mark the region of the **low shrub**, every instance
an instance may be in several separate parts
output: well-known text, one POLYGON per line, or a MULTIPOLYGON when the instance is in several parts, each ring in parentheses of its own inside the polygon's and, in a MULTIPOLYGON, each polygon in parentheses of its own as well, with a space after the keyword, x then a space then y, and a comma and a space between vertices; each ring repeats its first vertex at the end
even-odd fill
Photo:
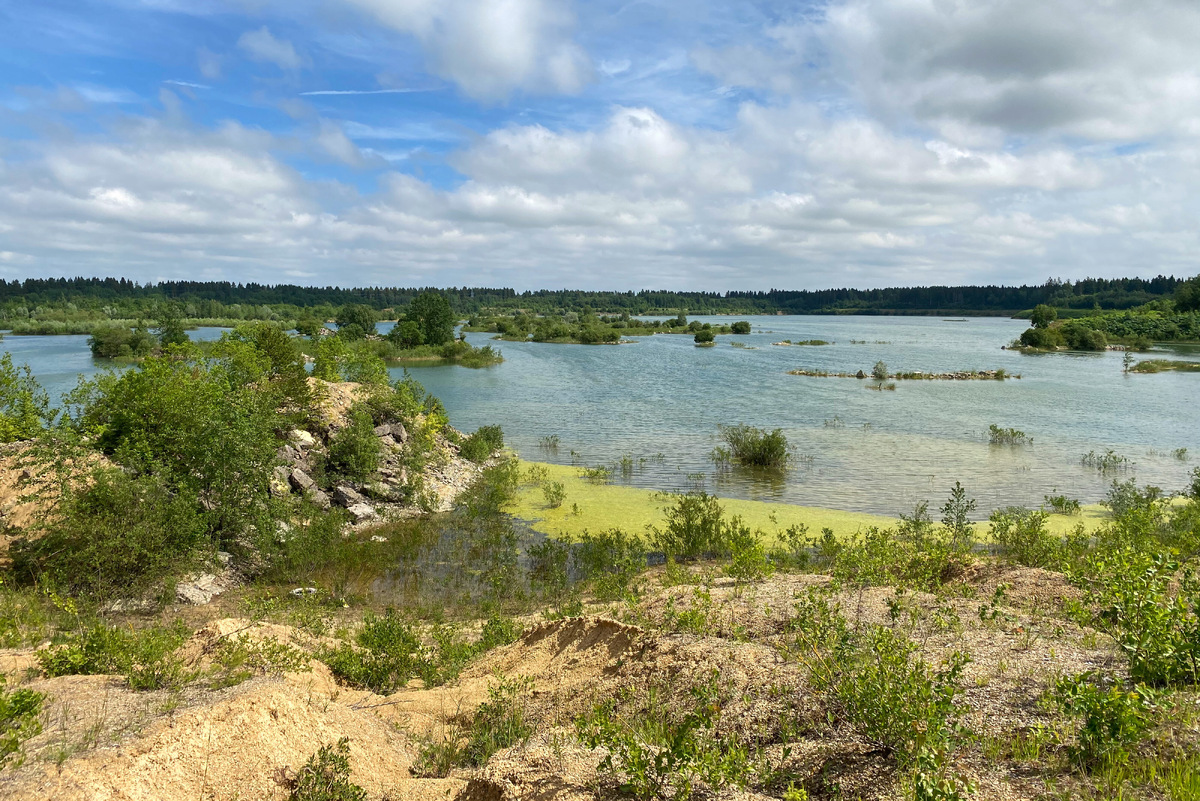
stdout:
POLYGON ((1045 512, 1014 507, 992 512, 989 518, 992 528, 992 535, 1004 559, 1012 563, 1034 567, 1050 567, 1058 562, 1062 541, 1050 534, 1046 527, 1048 516, 1045 512))
POLYGON ((472 435, 464 440, 460 447, 460 456, 476 463, 481 463, 485 461, 502 448, 504 444, 502 428, 497 425, 482 426, 472 435))
POLYGON ((1081 503, 1077 499, 1073 499, 1063 495, 1044 495, 1044 504, 1050 508, 1053 513, 1064 515, 1077 515, 1081 513, 1081 503))
POLYGON ((611 529, 595 534, 584 531, 572 552, 573 566, 581 581, 592 581, 594 594, 598 599, 608 601, 626 597, 633 591, 637 577, 646 567, 646 544, 636 535, 628 534, 620 529, 611 529))
POLYGON ((1106 766, 1125 760, 1153 723, 1155 714, 1163 702, 1162 694, 1140 684, 1128 690, 1118 685, 1103 689, 1094 682, 1096 674, 1087 672, 1077 676, 1060 678, 1055 684, 1053 698, 1063 712, 1074 717, 1083 717, 1076 744, 1071 749, 1072 755, 1080 764, 1089 769, 1106 766))
POLYGON ((1002 428, 993 424, 989 426, 989 444, 999 446, 1017 446, 1030 445, 1033 443, 1033 439, 1022 431, 1014 428, 1002 428))
POLYGON ((702 491, 678 495, 673 506, 666 508, 663 528, 653 527, 652 532, 652 544, 667 555, 676 559, 695 559, 705 555, 722 555, 728 552, 727 527, 723 518, 724 511, 717 498, 702 491))
POLYGON ((37 652, 37 657, 46 676, 122 674, 133 690, 153 690, 181 686, 192 678, 175 652, 191 634, 181 621, 169 628, 156 626, 138 632, 113 627, 97 622, 67 636, 65 643, 37 652))
POLYGON ((374 432, 373 416, 366 409, 356 405, 351 411, 348 425, 335 432, 329 442, 327 462, 327 470, 334 475, 361 483, 366 481, 378 469, 383 447, 374 432))
POLYGON ((315 755, 310 757, 294 778, 286 779, 282 783, 290 790, 289 801, 366 801, 366 791, 350 781, 349 750, 349 739, 343 736, 336 744, 321 746, 315 755))
POLYGON ((22 742, 42 732, 42 725, 40 719, 42 707, 45 698, 44 694, 25 689, 6 690, 6 678, 0 673, 0 771, 10 765, 17 768, 22 762, 20 751, 22 742))
POLYGON ((565 500, 566 496, 565 488, 562 482, 554 481, 547 481, 542 487, 544 497, 547 505, 551 508, 557 508, 561 507, 565 500))
POLYGON ((355 638, 357 647, 345 643, 335 649, 325 649, 318 656, 339 680, 386 696, 403 687, 412 678, 430 669, 430 663, 413 627, 393 609, 389 609, 381 616, 368 612, 355 638))
POLYGON ((719 429, 722 440, 729 446, 729 455, 733 462, 743 466, 751 467, 784 468, 788 461, 788 443, 782 429, 766 430, 747 425, 721 426, 719 429))

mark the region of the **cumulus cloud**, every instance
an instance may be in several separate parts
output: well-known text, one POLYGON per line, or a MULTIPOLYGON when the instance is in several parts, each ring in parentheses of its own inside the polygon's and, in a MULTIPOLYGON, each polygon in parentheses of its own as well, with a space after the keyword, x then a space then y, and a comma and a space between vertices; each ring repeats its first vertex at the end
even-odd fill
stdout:
POLYGON ((578 91, 591 76, 591 62, 583 49, 570 38, 576 21, 566 0, 344 0, 376 16, 384 24, 415 37, 422 45, 435 73, 458 84, 470 96, 491 100, 502 99, 515 89, 572 93, 578 91))
POLYGON ((250 58, 257 61, 275 64, 283 70, 298 70, 304 63, 289 40, 275 38, 265 25, 261 29, 244 32, 238 39, 238 47, 250 58))

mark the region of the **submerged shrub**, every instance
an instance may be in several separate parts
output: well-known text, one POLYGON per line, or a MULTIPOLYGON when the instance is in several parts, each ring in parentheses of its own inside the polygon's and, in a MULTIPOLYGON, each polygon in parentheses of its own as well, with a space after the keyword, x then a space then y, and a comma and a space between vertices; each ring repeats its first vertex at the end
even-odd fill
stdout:
POLYGON ((788 461, 788 443, 782 429, 766 430, 747 425, 719 427, 721 437, 729 447, 729 456, 735 463, 750 467, 784 468, 788 461))

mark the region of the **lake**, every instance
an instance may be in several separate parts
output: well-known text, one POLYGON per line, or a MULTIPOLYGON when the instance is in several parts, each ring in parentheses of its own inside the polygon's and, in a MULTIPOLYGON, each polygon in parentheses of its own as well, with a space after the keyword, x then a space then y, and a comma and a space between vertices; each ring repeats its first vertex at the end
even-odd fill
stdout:
MULTIPOLYGON (((962 322, 923 317, 767 316, 690 318, 717 324, 747 318, 754 326, 750 336, 719 336, 716 348, 695 348, 691 336, 659 335, 612 347, 493 342, 489 334, 467 334, 473 345, 492 344, 503 352, 505 363, 479 371, 449 365, 409 369, 445 405, 455 426, 465 431, 492 423, 502 425, 507 440, 524 458, 585 466, 610 465, 629 456, 634 468, 626 474, 616 469, 614 481, 663 490, 702 488, 719 495, 888 514, 910 511, 922 499, 939 508, 956 479, 978 500, 980 513, 1005 505, 1037 506, 1046 494, 1065 494, 1089 503, 1102 499, 1112 480, 1133 477, 1174 491, 1184 487, 1200 456, 1200 373, 1122 374, 1123 353, 1028 355, 1000 349, 1028 325, 1004 318, 973 318, 962 322), (799 458, 783 476, 716 470, 708 455, 720 444, 718 425, 741 423, 784 431, 799 458), (894 371, 942 372, 1002 368, 1023 378, 1000 381, 898 381, 896 391, 868 391, 869 380, 788 376, 786 370, 801 368, 838 372, 870 371, 878 360, 894 371), (1080 464, 1083 454, 1110 449, 1132 460, 1132 469, 1106 476, 1080 464), (1013 449, 988 445, 989 424, 1020 429, 1033 438, 1033 445, 1013 449), (829 346, 772 346, 782 339, 831 341, 829 346), (557 453, 538 447, 542 436, 559 436, 557 453), (1173 453, 1186 447, 1184 460, 1173 453)), ((0 343, 18 363, 27 362, 54 397, 104 366, 90 357, 85 336, 7 337, 0 343)), ((1155 358, 1198 358, 1196 346, 1156 349, 1155 358)), ((192 338, 216 338, 220 329, 200 329, 192 338)))

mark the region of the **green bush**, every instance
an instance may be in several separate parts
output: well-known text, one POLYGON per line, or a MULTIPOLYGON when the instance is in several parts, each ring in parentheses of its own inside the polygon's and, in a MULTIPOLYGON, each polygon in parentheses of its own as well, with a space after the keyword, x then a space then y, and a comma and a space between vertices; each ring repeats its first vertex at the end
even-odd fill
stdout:
POLYGON ((460 456, 476 463, 481 463, 485 461, 502 448, 504 444, 502 428, 497 425, 481 426, 475 433, 463 441, 460 447, 460 456))
POLYGON ((958 681, 969 658, 961 652, 953 653, 946 664, 933 673, 917 653, 916 645, 891 629, 879 628, 872 633, 864 647, 855 655, 836 682, 834 694, 840 705, 842 714, 862 735, 895 755, 902 765, 913 765, 920 754, 938 751, 953 743, 961 734, 958 681))
POLYGON ((17 768, 21 763, 20 748, 24 741, 40 733, 42 729, 40 718, 43 703, 45 699, 44 694, 25 689, 5 690, 6 678, 0 673, 0 771, 10 765, 17 768))
POLYGON ((742 335, 751 334, 751 323, 747 321, 737 321, 732 324, 731 329, 733 334, 742 335))
POLYGON ((726 538, 730 549, 731 560, 725 572, 740 583, 752 583, 761 581, 767 578, 775 571, 763 542, 761 532, 753 532, 741 522, 740 518, 734 517, 727 524, 726 538))
POLYGON ((10 353, 5 352, 0 358, 0 443, 29 439, 37 435, 53 420, 55 415, 51 410, 48 396, 35 379, 28 365, 15 367, 10 353))
POLYGON ((1081 503, 1076 499, 1072 499, 1064 495, 1044 495, 1044 504, 1051 509, 1053 513, 1064 515, 1077 515, 1081 513, 1081 503))
POLYGON ((153 476, 134 477, 116 468, 97 468, 87 481, 67 490, 56 513, 37 523, 30 537, 16 540, 10 548, 14 576, 28 585, 40 581, 68 592, 92 596, 99 600, 140 595, 169 578, 187 573, 215 555, 213 545, 206 532, 195 495, 172 493, 162 480, 153 476))
POLYGON ((1048 516, 1045 512, 1028 510, 1021 508, 1011 507, 994 511, 990 516, 993 537, 999 547, 1001 556, 1009 562, 1033 567, 1050 567, 1056 564, 1060 556, 1061 541, 1049 533, 1046 527, 1048 516))
POLYGON ((375 334, 376 328, 377 314, 374 309, 362 304, 346 304, 339 309, 335 318, 338 329, 338 336, 351 340, 360 340, 369 334, 375 334))
POLYGON ((36 652, 46 676, 117 674, 123 675, 133 690, 152 690, 181 687, 190 677, 181 660, 175 653, 191 632, 178 620, 172 628, 157 626, 137 631, 111 627, 99 622, 67 635, 65 643, 36 652))
POLYGON ((566 494, 563 482, 553 481, 548 481, 542 487, 545 500, 547 504, 550 508, 557 508, 561 507, 566 498, 566 494))
POLYGON ((782 429, 766 430, 747 425, 719 426, 721 438, 729 447, 730 458, 738 464, 750 467, 783 468, 788 464, 788 443, 782 429))
POLYGON ((389 609, 381 616, 368 612, 355 639, 357 647, 346 644, 322 651, 318 656, 340 680, 382 695, 388 695, 403 687, 412 678, 430 670, 430 663, 412 626, 393 609, 389 609))
POLYGON ((886 381, 889 377, 888 366, 882 361, 877 361, 872 370, 872 375, 875 380, 880 381, 886 381))
POLYGON ((642 714, 621 716, 614 702, 602 704, 575 722, 580 738, 589 749, 603 748, 604 756, 599 765, 600 774, 615 782, 620 793, 642 801, 653 799, 687 799, 692 797, 697 782, 702 783, 715 796, 727 787, 746 788, 751 776, 750 755, 733 735, 718 735, 717 729, 722 702, 715 677, 709 683, 691 688, 693 707, 680 719, 673 718, 665 704, 656 703, 652 696, 642 714))
POLYGON ((365 790, 350 781, 349 748, 349 739, 343 736, 336 744, 321 746, 315 755, 310 757, 295 777, 286 782, 290 789, 289 801, 366 801, 367 796, 365 790))
POLYGON ((701 329, 694 334, 694 342, 697 344, 706 344, 714 342, 715 336, 711 330, 705 329, 701 329))
POLYGON ((375 434, 372 416, 368 410, 356 404, 349 414, 348 424, 334 433, 329 442, 327 462, 327 469, 335 475, 360 483, 366 482, 377 470, 382 453, 382 446, 379 439, 375 434))
POLYGON ((452 341, 455 317, 448 300, 438 292, 425 292, 413 299, 405 315, 405 320, 416 322, 419 326, 424 343, 432 345, 439 345, 452 341))
POLYGON ((652 531, 652 544, 665 554, 676 559, 695 559, 705 555, 720 555, 728 552, 727 528, 723 518, 724 511, 717 498, 702 491, 677 495, 674 504, 665 509, 665 519, 663 528, 655 527, 652 531))
POLYGON ((633 590, 637 577, 646 567, 646 546, 638 536, 629 534, 620 529, 611 529, 597 534, 584 531, 572 552, 573 565, 581 580, 593 582, 594 592, 599 600, 614 600, 625 597, 633 590))
POLYGON ((1103 690, 1094 683, 1095 673, 1087 672, 1077 676, 1060 678, 1056 683, 1053 696, 1062 711, 1072 716, 1083 718, 1076 745, 1071 750, 1072 755, 1086 768, 1110 766, 1125 760, 1153 723, 1155 714, 1161 705, 1162 697, 1160 693, 1142 685, 1127 690, 1117 684, 1103 690))

